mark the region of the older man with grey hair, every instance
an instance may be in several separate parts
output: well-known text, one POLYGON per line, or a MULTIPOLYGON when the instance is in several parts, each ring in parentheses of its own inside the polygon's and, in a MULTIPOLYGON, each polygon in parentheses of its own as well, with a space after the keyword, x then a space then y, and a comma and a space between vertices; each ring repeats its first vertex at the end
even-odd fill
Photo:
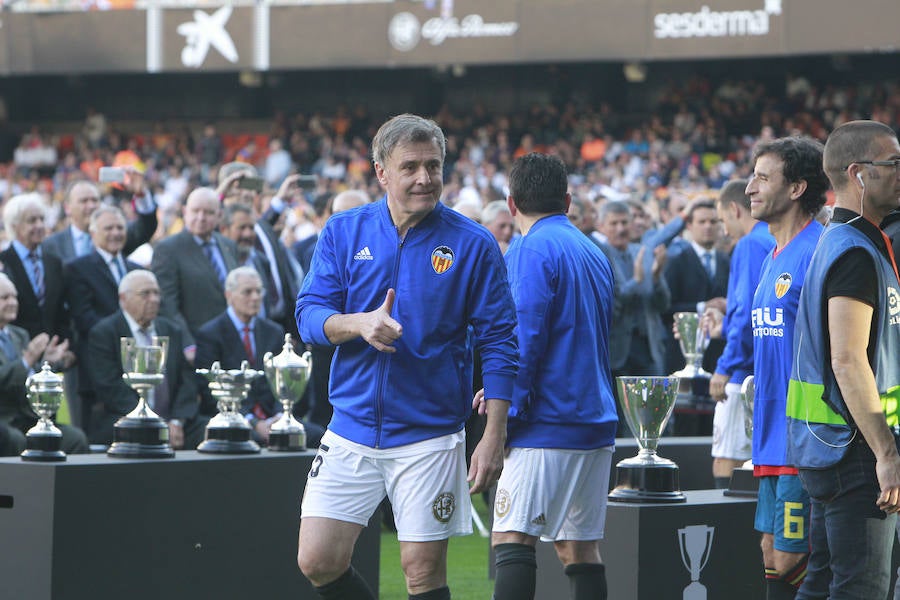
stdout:
POLYGON ((127 337, 146 342, 153 336, 167 336, 169 340, 165 381, 154 389, 150 407, 169 424, 170 440, 174 448, 194 449, 202 439, 209 417, 200 414, 195 374, 181 353, 183 332, 177 323, 159 315, 160 299, 160 287, 153 272, 141 269, 132 271, 124 276, 118 286, 120 310, 100 320, 90 331, 89 344, 94 384, 100 405, 91 434, 91 442, 109 445, 112 439, 114 423, 137 405, 137 393, 123 381, 120 348, 120 338, 127 337))
POLYGON ((469 493, 479 493, 495 482, 502 467, 506 422, 516 370, 515 310, 497 243, 485 229, 441 204, 446 140, 437 123, 406 113, 388 120, 378 131, 372 143, 375 175, 387 194, 380 201, 333 216, 322 231, 310 269, 297 300, 296 317, 304 342, 339 346, 331 369, 330 400, 335 411, 309 474, 303 500, 297 564, 323 599, 375 599, 364 581, 349 563, 357 538, 385 496, 392 502, 409 599, 449 600, 445 563, 449 536, 471 534, 469 493), (467 481, 463 427, 471 411, 473 392, 470 341, 481 351, 487 414, 486 432, 473 453, 467 481))
MULTIPOLYGON (((15 284, 4 274, 0 272, 0 429, 0 438, 6 438, 6 449, 0 447, 0 453, 17 454, 25 448, 25 433, 37 423, 37 416, 31 408, 26 396, 26 380, 28 376, 41 368, 41 364, 46 361, 56 368, 62 367, 69 342, 44 333, 31 336, 23 329, 13 324, 20 305, 15 284)), ((85 434, 76 427, 58 424, 63 435, 61 448, 67 453, 84 453, 89 451, 85 434)))
MULTIPOLYGON (((20 300, 20 311, 13 324, 24 328, 32 338, 43 332, 64 339, 70 338, 69 317, 64 300, 62 261, 58 258, 43 251, 42 244, 46 236, 45 220, 47 208, 41 195, 35 193, 14 196, 7 201, 3 211, 4 226, 11 243, 7 249, 0 253, 0 263, 18 291, 20 300)), ((74 362, 74 354, 68 352, 66 359, 67 368, 74 362)))
MULTIPOLYGON (((44 248, 48 254, 52 254, 60 258, 65 265, 75 259, 90 254, 93 247, 89 229, 90 217, 101 204, 101 194, 97 185, 88 180, 80 180, 70 184, 65 191, 64 202, 64 209, 69 221, 69 226, 47 237, 44 243, 44 248)), ((122 253, 127 256, 140 246, 150 240, 157 228, 156 204, 149 190, 145 188, 143 175, 135 171, 128 171, 124 185, 126 193, 131 192, 137 215, 134 221, 126 225, 126 237, 122 253)))

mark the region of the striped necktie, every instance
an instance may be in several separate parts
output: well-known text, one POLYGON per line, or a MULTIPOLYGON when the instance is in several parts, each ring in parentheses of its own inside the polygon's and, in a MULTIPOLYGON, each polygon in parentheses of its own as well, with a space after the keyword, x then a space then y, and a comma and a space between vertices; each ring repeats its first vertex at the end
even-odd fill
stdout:
POLYGON ((32 266, 32 271, 34 286, 34 291, 39 305, 43 306, 45 298, 45 291, 43 271, 43 266, 36 252, 32 251, 27 254, 32 266))
POLYGON ((217 259, 214 252, 213 243, 210 239, 202 244, 203 250, 207 258, 212 265, 216 273, 220 283, 224 285, 224 283, 227 273, 225 272, 225 268, 217 259))

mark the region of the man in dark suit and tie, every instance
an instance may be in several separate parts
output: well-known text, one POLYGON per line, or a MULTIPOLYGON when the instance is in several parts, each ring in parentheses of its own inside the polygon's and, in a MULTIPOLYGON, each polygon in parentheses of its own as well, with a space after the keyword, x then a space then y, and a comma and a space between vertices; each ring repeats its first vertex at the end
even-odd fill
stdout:
MULTIPOLYGON (((222 368, 229 369, 239 368, 245 359, 251 368, 264 370, 263 358, 266 352, 280 353, 284 343, 284 330, 277 323, 259 316, 263 293, 262 280, 253 267, 244 266, 231 271, 226 278, 225 294, 228 305, 227 310, 201 327, 197 334, 196 368, 209 368, 214 361, 219 361, 222 368)), ((255 379, 241 410, 253 428, 255 440, 266 444, 271 426, 281 416, 282 407, 273 394, 265 377, 255 379)), ((317 446, 324 429, 304 421, 308 446, 317 446)), ((204 412, 211 412, 216 404, 203 380, 204 412)))
MULTIPOLYGON (((65 193, 64 208, 69 221, 68 227, 49 236, 44 242, 45 251, 58 257, 66 264, 77 258, 87 255, 92 251, 92 242, 89 230, 90 217, 101 203, 101 194, 96 185, 87 179, 71 183, 65 193)), ((137 216, 135 221, 127 225, 127 236, 122 252, 126 256, 130 254, 138 247, 151 239, 157 227, 156 204, 149 190, 145 188, 143 175, 135 170, 127 170, 124 186, 126 191, 131 193, 137 216)))
MULTIPOLYGON (((68 346, 67 342, 42 332, 31 338, 24 329, 11 324, 15 319, 19 306, 17 290, 12 281, 4 274, 0 273, 0 430, 0 452, 11 455, 19 454, 25 447, 25 433, 37 423, 37 416, 31 408, 26 395, 26 380, 29 375, 39 369, 43 361, 49 361, 54 368, 60 365, 68 346)), ((75 426, 58 425, 62 433, 62 450, 68 453, 87 453, 89 448, 85 434, 75 426)))
POLYGON ((190 364, 194 362, 196 331, 205 323, 225 310, 224 281, 228 272, 237 266, 237 253, 235 244, 217 232, 221 217, 221 208, 218 196, 214 190, 205 187, 196 189, 188 196, 184 210, 184 231, 161 241, 155 248, 152 261, 152 269, 158 279, 162 295, 160 314, 175 321, 183 330, 184 354, 190 364))
MULTIPOLYGON (((3 219, 7 234, 12 241, 9 247, 0 254, 3 269, 15 286, 19 295, 19 312, 13 324, 26 330, 30 339, 43 332, 62 340, 70 338, 69 315, 65 305, 63 285, 63 269, 60 259, 44 251, 42 245, 46 234, 45 221, 46 207, 40 194, 33 193, 14 196, 8 200, 3 212, 3 219)), ((65 368, 74 363, 74 354, 67 349, 64 360, 65 368)))
MULTIPOLYGON (((664 315, 666 331, 671 333, 674 312, 696 312, 702 315, 706 308, 715 308, 724 313, 726 309, 726 300, 730 265, 728 256, 715 248, 723 233, 713 199, 701 199, 693 202, 688 208, 685 217, 685 229, 690 238, 689 245, 685 245, 685 250, 671 257, 668 262, 665 275, 671 296, 671 307, 664 315)), ((684 359, 677 342, 671 334, 667 340, 667 353, 666 372, 673 372, 684 367, 684 359)), ((704 355, 703 365, 707 371, 713 372, 724 347, 723 340, 712 340, 704 355)))
POLYGON ((93 422, 91 441, 95 443, 108 444, 112 441, 114 423, 136 407, 138 398, 136 392, 123 381, 120 346, 121 337, 132 337, 149 342, 148 336, 169 336, 165 381, 154 389, 150 403, 153 410, 169 424, 170 442, 174 448, 194 449, 202 440, 209 417, 200 414, 195 375, 182 354, 182 331, 176 323, 158 315, 160 303, 160 288, 152 272, 140 269, 128 272, 118 286, 120 310, 100 320, 91 330, 89 336, 89 348, 94 386, 98 398, 102 403, 95 412, 97 417, 93 422))
POLYGON ((94 400, 93 386, 91 379, 91 363, 88 352, 88 337, 91 329, 100 319, 114 313, 119 309, 118 284, 127 272, 141 268, 138 264, 126 260, 122 253, 126 238, 126 217, 118 207, 103 204, 92 213, 89 226, 92 242, 92 251, 68 264, 65 269, 66 297, 77 335, 74 349, 79 360, 78 380, 79 394, 81 399, 82 427, 90 433, 90 417, 94 400))

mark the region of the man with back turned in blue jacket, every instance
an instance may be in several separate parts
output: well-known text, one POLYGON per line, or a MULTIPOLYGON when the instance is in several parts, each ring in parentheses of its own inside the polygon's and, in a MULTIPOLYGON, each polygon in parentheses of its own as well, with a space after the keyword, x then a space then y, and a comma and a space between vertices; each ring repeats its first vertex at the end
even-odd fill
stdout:
MULTIPOLYGON (((599 550, 599 539, 603 538, 611 459, 618 420, 609 365, 609 331, 614 299, 613 271, 603 251, 567 220, 566 212, 570 203, 565 166, 559 158, 533 153, 519 158, 510 170, 508 205, 523 236, 513 241, 505 257, 517 313, 519 364, 508 421, 508 453, 496 494, 492 542, 496 553, 495 600, 530 600, 535 596, 536 572, 535 545, 539 538, 553 543, 568 576, 572 600, 606 600, 606 574, 599 550)), ((479 393, 474 400, 479 409, 484 397, 479 393)))
POLYGON ((451 598, 446 579, 447 538, 472 532, 469 493, 479 493, 496 480, 502 467, 507 415, 516 373, 515 313, 502 256, 490 231, 440 204, 445 137, 434 122, 407 113, 388 120, 372 140, 375 175, 387 193, 381 201, 334 215, 323 229, 296 304, 299 331, 305 343, 337 345, 328 388, 334 413, 309 473, 301 510, 298 565, 323 599, 374 599, 373 594, 349 564, 355 541, 386 494, 393 507, 409 599, 444 600, 451 598), (464 425, 472 409, 470 327, 481 356, 488 418, 485 433, 473 454, 467 478, 464 451, 464 425))

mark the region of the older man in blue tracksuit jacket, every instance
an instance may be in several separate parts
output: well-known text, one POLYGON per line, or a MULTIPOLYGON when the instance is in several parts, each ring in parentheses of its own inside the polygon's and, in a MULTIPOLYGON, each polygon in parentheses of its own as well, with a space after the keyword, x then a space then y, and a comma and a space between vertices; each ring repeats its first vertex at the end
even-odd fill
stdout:
POLYGON ((388 194, 381 201, 333 216, 324 228, 298 299, 296 313, 301 337, 308 343, 337 345, 330 378, 330 399, 335 412, 308 477, 303 503, 297 562, 322 598, 375 598, 349 564, 355 539, 386 494, 393 505, 409 599, 449 600, 445 566, 448 537, 472 532, 464 451, 464 424, 472 409, 472 364, 469 329, 482 356, 484 388, 490 400, 485 435, 473 454, 469 477, 472 493, 480 492, 500 476, 507 414, 516 371, 515 314, 502 257, 492 235, 486 229, 439 203, 445 142, 441 130, 432 122, 410 114, 388 120, 372 141, 375 172, 388 194))

